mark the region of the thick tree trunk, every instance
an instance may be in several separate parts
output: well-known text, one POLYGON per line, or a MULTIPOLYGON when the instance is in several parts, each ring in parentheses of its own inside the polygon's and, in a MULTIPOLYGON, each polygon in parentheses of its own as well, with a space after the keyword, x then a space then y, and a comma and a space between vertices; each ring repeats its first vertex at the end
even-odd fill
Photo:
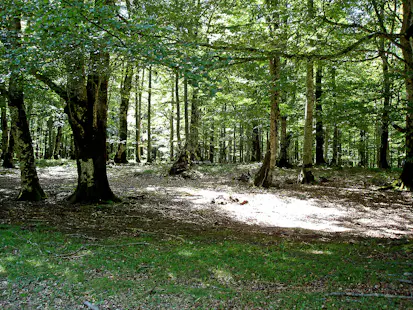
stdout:
POLYGON ((300 173, 298 179, 299 183, 305 184, 310 183, 314 181, 314 177, 311 170, 313 163, 313 136, 312 132, 313 128, 313 118, 314 96, 314 91, 313 70, 314 64, 312 60, 307 60, 307 76, 306 80, 307 86, 307 99, 305 113, 304 139, 303 154, 303 165, 300 173))
POLYGON ((315 93, 316 107, 316 164, 321 165, 326 163, 324 157, 324 136, 323 123, 322 100, 322 72, 323 68, 322 67, 321 62, 319 62, 317 67, 316 74, 316 89, 315 93))
POLYGON ((254 181, 255 186, 270 187, 273 183, 273 177, 274 169, 276 165, 276 161, 278 148, 278 124, 280 112, 279 108, 280 94, 279 89, 280 70, 281 66, 279 57, 275 57, 270 60, 271 89, 270 101, 271 103, 270 126, 270 130, 269 149, 265 156, 263 163, 260 169, 256 175, 254 181))
MULTIPOLYGON (((24 104, 23 77, 20 72, 20 68, 17 68, 16 65, 10 65, 10 73, 8 94, 11 119, 15 131, 14 134, 21 175, 21 188, 17 200, 28 201, 39 201, 45 199, 46 195, 40 185, 37 174, 31 136, 24 104)), ((21 23, 20 18, 12 17, 10 21, 9 29, 12 34, 7 38, 9 41, 8 47, 11 49, 17 49, 21 48, 21 23)))
POLYGON ((407 105, 406 110, 406 126, 405 130, 406 134, 406 157, 401 176, 401 179, 403 186, 411 190, 413 189, 413 72, 413 50, 412 48, 413 40, 412 36, 408 34, 408 30, 413 23, 413 0, 403 0, 403 20, 401 32, 402 33, 400 41, 402 48, 403 57, 405 61, 405 74, 406 96, 407 105))
POLYGON ((121 101, 119 110, 119 141, 118 150, 115 156, 114 161, 117 163, 121 163, 123 164, 128 162, 127 157, 127 146, 128 124, 127 119, 129 106, 130 96, 132 85, 133 72, 132 63, 128 61, 126 68, 124 79, 121 89, 121 101))
POLYGON ((136 82, 135 105, 135 121, 136 125, 135 138, 136 142, 135 153, 136 162, 139 163, 141 162, 141 133, 142 111, 142 94, 144 83, 144 75, 145 71, 143 67, 142 72, 142 77, 140 82, 139 79, 139 72, 137 73, 136 78, 136 82))

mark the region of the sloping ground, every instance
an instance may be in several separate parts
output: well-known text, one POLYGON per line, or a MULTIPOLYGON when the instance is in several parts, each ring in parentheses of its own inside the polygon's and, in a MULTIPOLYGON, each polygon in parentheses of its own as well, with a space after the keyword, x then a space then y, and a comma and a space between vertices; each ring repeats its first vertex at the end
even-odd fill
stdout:
POLYGON ((109 166, 108 170, 111 187, 124 202, 117 204, 86 206, 68 205, 64 199, 76 188, 76 170, 72 163, 63 165, 38 169, 40 180, 49 198, 44 203, 29 203, 12 201, 18 192, 19 184, 18 170, 0 170, 0 223, 12 223, 43 222, 48 225, 57 225, 64 231, 82 231, 94 234, 133 234, 138 230, 160 231, 165 233, 173 231, 178 235, 186 232, 230 227, 247 232, 257 231, 305 236, 311 235, 345 237, 410 238, 413 234, 413 203, 412 194, 408 192, 380 191, 380 186, 391 180, 394 175, 378 171, 369 171, 358 169, 339 170, 323 169, 315 170, 316 178, 323 176, 323 181, 313 185, 299 185, 294 182, 297 174, 295 170, 278 169, 277 186, 268 190, 256 188, 250 184, 236 180, 238 176, 250 169, 255 170, 257 166, 250 165, 200 166, 193 179, 166 176, 167 166, 109 166))

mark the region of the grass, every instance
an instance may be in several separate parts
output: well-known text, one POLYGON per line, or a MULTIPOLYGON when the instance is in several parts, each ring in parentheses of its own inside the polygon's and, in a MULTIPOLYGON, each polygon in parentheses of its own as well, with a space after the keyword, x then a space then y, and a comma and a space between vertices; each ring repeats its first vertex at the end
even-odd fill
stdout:
POLYGON ((135 238, 126 237, 108 238, 97 241, 60 233, 51 227, 35 226, 31 228, 3 225, 0 229, 0 307, 4 309, 37 308, 79 309, 85 300, 101 307, 129 309, 143 308, 181 309, 186 308, 209 309, 247 308, 282 309, 356 308, 361 309, 404 309, 413 308, 413 301, 396 298, 366 297, 358 298, 327 295, 333 292, 349 292, 366 293, 377 292, 401 295, 407 295, 399 280, 411 271, 412 244, 406 240, 395 241, 371 239, 347 242, 296 241, 268 236, 254 236, 244 239, 235 239, 227 232, 218 232, 183 240, 164 239, 151 235, 145 235, 135 238))

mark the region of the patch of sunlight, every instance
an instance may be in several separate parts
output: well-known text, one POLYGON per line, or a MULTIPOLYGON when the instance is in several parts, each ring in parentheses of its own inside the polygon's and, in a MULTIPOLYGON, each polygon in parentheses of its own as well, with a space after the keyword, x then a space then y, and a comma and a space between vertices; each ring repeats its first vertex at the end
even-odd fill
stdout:
POLYGON ((9 262, 13 262, 16 261, 16 257, 12 256, 8 256, 3 259, 9 262))
POLYGON ((159 190, 159 187, 157 186, 149 186, 145 188, 146 191, 150 191, 154 192, 159 190))
POLYGON ((194 254, 190 251, 186 250, 181 250, 183 251, 178 252, 179 255, 187 257, 192 257, 193 255, 194 254))
POLYGON ((168 278, 171 280, 176 280, 176 276, 171 272, 168 273, 168 278))
POLYGON ((332 252, 331 251, 327 251, 315 250, 310 249, 308 250, 304 250, 303 252, 311 254, 320 255, 332 255, 332 252))
POLYGON ((215 278, 221 282, 228 283, 234 282, 233 275, 232 277, 231 273, 225 270, 221 269, 213 269, 212 272, 215 278))
POLYGON ((6 268, 4 266, 0 265, 0 274, 5 273, 6 273, 6 268))
POLYGON ((30 260, 25 261, 29 264, 35 267, 40 267, 44 265, 44 262, 36 259, 28 259, 30 260))

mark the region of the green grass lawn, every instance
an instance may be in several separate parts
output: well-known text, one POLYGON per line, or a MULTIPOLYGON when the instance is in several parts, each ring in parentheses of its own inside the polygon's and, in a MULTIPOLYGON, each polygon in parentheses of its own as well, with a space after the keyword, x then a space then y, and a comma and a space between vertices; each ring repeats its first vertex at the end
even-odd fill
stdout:
POLYGON ((2 225, 0 229, 0 309, 82 309, 84 301, 88 301, 100 308, 135 309, 141 307, 145 309, 181 309, 185 308, 208 309, 227 309, 231 308, 254 309, 319 309, 324 307, 330 309, 413 309, 413 300, 400 298, 413 291, 413 286, 410 282, 413 268, 412 253, 412 243, 407 240, 391 240, 365 239, 345 241, 293 240, 261 235, 252 236, 248 238, 231 238, 231 232, 219 231, 185 239, 178 239, 144 235, 136 238, 122 237, 91 240, 79 236, 62 234, 52 228, 37 226, 30 228, 2 225), (398 298, 378 296, 331 296, 335 293, 389 294, 398 298))

